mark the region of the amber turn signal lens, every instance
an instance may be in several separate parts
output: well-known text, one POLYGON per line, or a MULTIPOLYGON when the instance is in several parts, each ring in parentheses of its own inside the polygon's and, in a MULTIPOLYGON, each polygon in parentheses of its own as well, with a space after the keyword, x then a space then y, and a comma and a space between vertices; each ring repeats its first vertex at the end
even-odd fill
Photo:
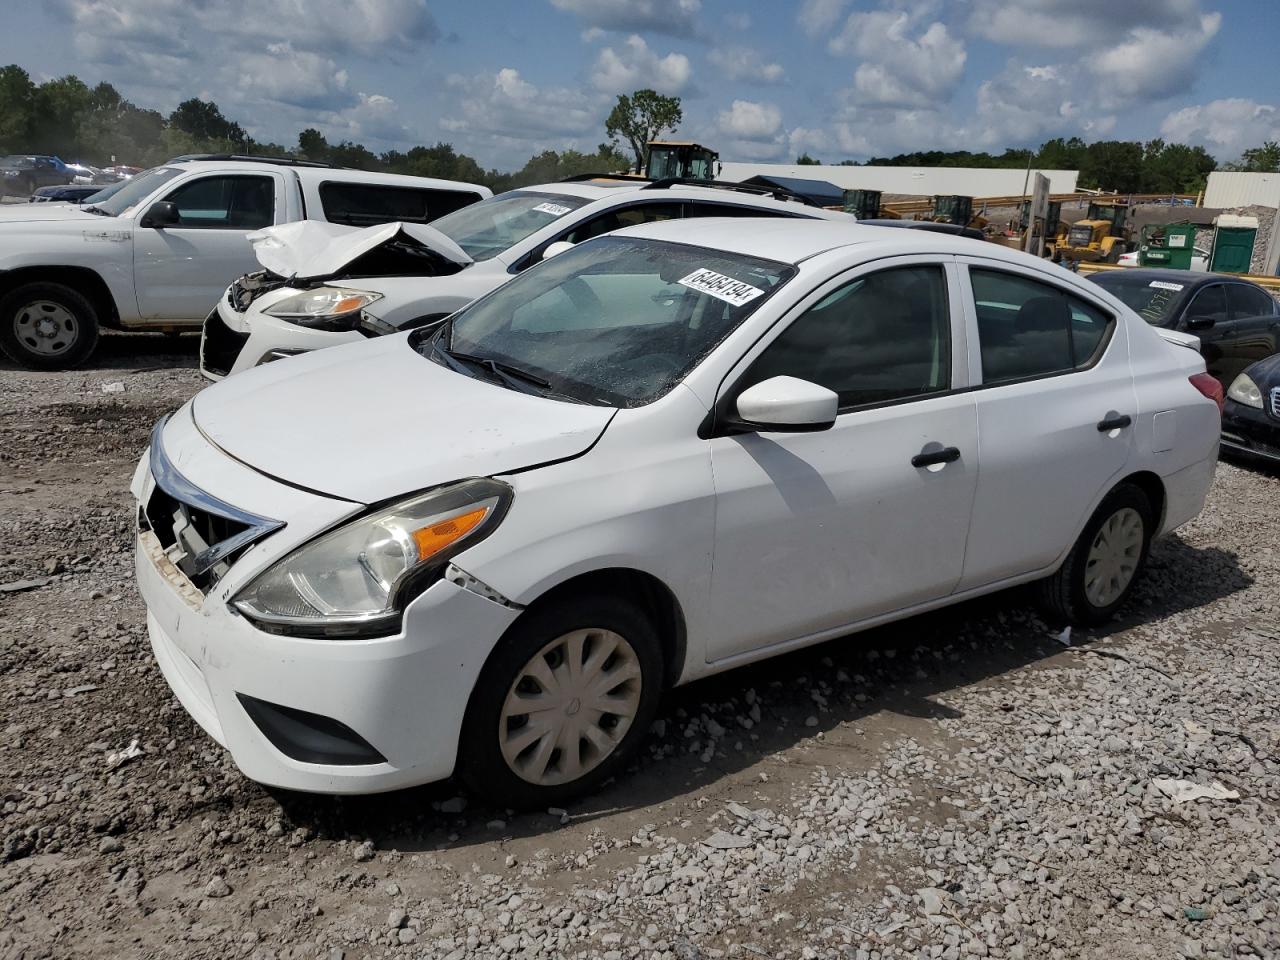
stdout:
POLYGON ((351 296, 342 299, 335 304, 331 312, 335 315, 341 315, 353 312, 359 309, 364 305, 366 298, 358 296, 351 296))
POLYGON ((413 538, 418 549, 419 560, 426 560, 467 534, 481 523, 489 511, 487 507, 483 507, 414 531, 413 538))

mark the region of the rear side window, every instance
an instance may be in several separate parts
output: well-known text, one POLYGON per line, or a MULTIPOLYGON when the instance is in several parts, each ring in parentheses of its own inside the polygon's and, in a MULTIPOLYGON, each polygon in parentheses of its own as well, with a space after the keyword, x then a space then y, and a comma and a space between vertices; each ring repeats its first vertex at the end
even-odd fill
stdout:
POLYGON ((803 313, 755 360, 740 386, 744 388, 777 376, 791 376, 818 384, 838 393, 841 409, 932 394, 950 388, 950 324, 945 275, 941 266, 923 265, 889 269, 865 275, 834 290, 803 313))
POLYGON ((321 184, 319 191, 325 219, 333 223, 359 227, 363 227, 397 221, 425 223, 475 202, 480 199, 479 195, 469 191, 440 190, 373 184, 328 181, 321 184))
POLYGON ((976 303, 983 384, 1008 382, 1070 371, 1091 365, 1105 347, 1114 319, 1094 306, 1053 286, 1018 275, 997 271, 970 268, 970 277, 976 303))
POLYGON ((717 203, 702 201, 695 201, 685 203, 685 218, 702 217, 736 217, 767 218, 790 217, 795 215, 783 211, 762 207, 739 206, 723 203, 717 203))
POLYGON ((1237 319, 1241 318, 1271 315, 1276 312, 1274 300, 1270 295, 1259 289, 1244 284, 1236 283, 1227 286, 1228 301, 1232 317, 1237 319))

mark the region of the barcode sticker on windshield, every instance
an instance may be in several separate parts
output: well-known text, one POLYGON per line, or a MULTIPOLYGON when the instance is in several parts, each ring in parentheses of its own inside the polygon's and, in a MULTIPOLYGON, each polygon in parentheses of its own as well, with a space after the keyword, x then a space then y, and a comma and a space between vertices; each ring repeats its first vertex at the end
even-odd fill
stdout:
POLYGON ((572 208, 570 207, 549 202, 543 202, 531 208, 535 211, 546 213, 556 217, 559 217, 571 212, 572 208))
POLYGON ((677 282, 682 285, 709 295, 736 306, 740 306, 765 293, 762 289, 704 268, 695 271, 677 282))
POLYGON ((1149 287, 1152 288, 1173 291, 1180 291, 1184 289, 1184 285, 1176 283, 1154 280, 1149 283, 1149 287))

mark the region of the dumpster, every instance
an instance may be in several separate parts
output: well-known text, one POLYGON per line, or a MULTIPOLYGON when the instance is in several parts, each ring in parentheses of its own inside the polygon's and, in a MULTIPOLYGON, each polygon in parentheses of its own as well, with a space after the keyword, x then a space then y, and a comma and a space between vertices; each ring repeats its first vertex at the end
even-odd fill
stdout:
POLYGON ((1139 250, 1139 266, 1190 270, 1197 227, 1193 224, 1184 224, 1145 225, 1142 229, 1139 250))

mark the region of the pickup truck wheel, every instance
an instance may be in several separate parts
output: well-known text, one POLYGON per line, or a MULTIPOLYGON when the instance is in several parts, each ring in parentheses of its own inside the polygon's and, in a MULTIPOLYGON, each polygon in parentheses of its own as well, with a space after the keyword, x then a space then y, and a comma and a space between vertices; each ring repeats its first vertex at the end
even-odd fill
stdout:
POLYGON ((98 338, 98 317, 93 305, 81 294, 61 284, 37 282, 20 286, 0 299, 0 349, 15 362, 31 369, 56 370, 73 368, 84 362, 95 348, 98 338))

